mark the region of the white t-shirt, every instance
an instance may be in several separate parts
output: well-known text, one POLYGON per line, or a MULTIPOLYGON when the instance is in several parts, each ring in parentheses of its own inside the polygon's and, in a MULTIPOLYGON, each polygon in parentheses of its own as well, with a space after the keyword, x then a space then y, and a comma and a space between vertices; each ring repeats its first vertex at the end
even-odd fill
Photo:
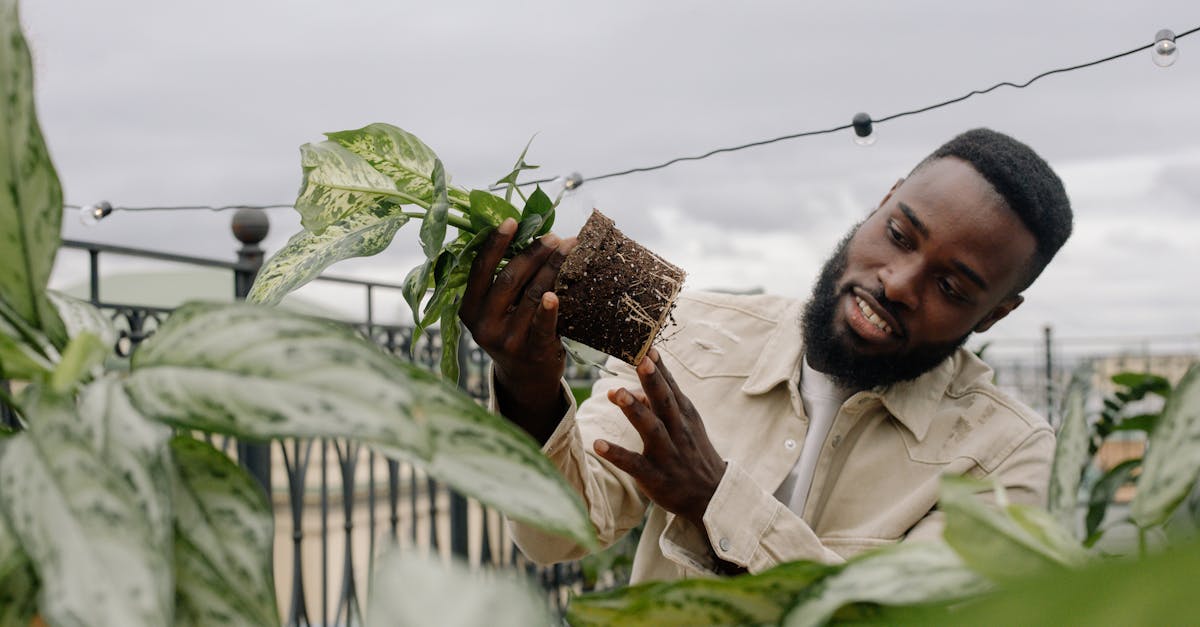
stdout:
POLYGON ((798 515, 802 515, 820 451, 832 427, 835 417, 843 402, 853 394, 853 390, 839 387, 826 375, 811 368, 804 358, 800 380, 800 392, 804 410, 809 419, 809 427, 797 462, 773 495, 798 515))

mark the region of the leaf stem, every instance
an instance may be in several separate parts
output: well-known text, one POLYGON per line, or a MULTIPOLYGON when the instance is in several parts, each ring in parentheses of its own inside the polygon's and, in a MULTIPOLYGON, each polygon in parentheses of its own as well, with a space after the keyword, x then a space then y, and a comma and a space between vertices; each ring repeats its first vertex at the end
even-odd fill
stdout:
MULTIPOLYGON (((456 227, 462 231, 469 232, 473 234, 478 230, 471 224, 469 220, 464 217, 455 215, 447 215, 447 224, 456 227)), ((425 219, 427 212, 420 212, 402 211, 402 215, 421 220, 425 219)))

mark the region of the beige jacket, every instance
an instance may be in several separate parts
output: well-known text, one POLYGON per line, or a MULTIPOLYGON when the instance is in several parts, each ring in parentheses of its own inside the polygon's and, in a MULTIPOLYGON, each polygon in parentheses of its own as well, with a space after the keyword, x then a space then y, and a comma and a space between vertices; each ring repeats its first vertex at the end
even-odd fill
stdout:
MULTIPOLYGON (((704 516, 703 530, 654 505, 640 493, 632 479, 592 452, 592 442, 601 437, 640 452, 641 438, 604 393, 615 387, 640 388, 634 370, 612 359, 609 367, 618 373, 597 380, 590 400, 570 409, 543 450, 584 498, 601 542, 608 546, 648 516, 634 562, 632 581, 664 580, 713 574, 710 547, 723 559, 758 572, 783 562, 805 559, 836 563, 867 549, 905 539, 941 535, 940 514, 935 511, 940 476, 945 473, 991 479, 1007 487, 1010 501, 1043 505, 1054 447, 1054 433, 1039 415, 994 387, 990 368, 964 349, 916 380, 855 394, 842 405, 820 453, 803 516, 798 516, 772 495, 799 457, 808 422, 797 390, 802 352, 800 324, 801 302, 775 297, 690 293, 682 296, 674 316, 678 323, 659 346, 664 363, 701 415, 718 452, 727 460, 727 470, 704 516)), ((517 544, 531 559, 544 563, 580 558, 586 551, 575 544, 519 524, 511 524, 517 544)))

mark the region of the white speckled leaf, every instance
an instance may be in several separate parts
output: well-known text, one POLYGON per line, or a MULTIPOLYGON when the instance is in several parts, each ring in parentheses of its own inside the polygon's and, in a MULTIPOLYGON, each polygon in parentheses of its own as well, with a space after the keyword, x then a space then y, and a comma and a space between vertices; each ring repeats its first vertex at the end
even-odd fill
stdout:
POLYGON ((758 574, 726 578, 698 578, 669 582, 652 582, 605 592, 582 595, 572 601, 568 609, 569 622, 574 627, 621 625, 625 627, 658 627, 675 626, 776 624, 799 597, 823 578, 839 571, 842 566, 800 561, 783 564, 758 574))
POLYGON ((42 331, 59 347, 65 345, 66 337, 62 323, 48 302, 44 292, 59 245, 62 214, 62 191, 39 126, 34 103, 33 75, 30 54, 21 31, 16 0, 0 0, 0 149, 0 269, 0 298, 21 318, 42 331))
MULTIPOLYGON (((0 461, 0 503, 23 549, 32 561, 42 586, 38 609, 49 624, 61 627, 80 625, 124 627, 168 625, 173 614, 170 544, 162 541, 170 534, 168 498, 154 488, 167 474, 154 447, 145 448, 147 434, 139 425, 132 434, 116 430, 129 426, 135 415, 123 414, 119 401, 97 402, 124 415, 92 416, 84 412, 77 413, 69 400, 38 396, 29 404, 30 429, 6 441, 0 461), (142 479, 124 474, 133 468, 142 479)), ((151 430, 164 431, 158 424, 151 430)))
POLYGON ((428 206, 434 200, 434 187, 431 179, 437 159, 436 153, 417 137, 397 127, 384 123, 374 123, 360 129, 326 133, 328 139, 339 144, 362 159, 374 169, 392 181, 396 189, 411 197, 420 199, 422 206, 428 206))
POLYGON ((306 230, 319 234, 331 225, 359 212, 395 209, 404 204, 418 204, 426 208, 429 204, 397 189, 394 182, 357 155, 332 140, 300 146, 303 176, 302 187, 294 207, 302 215, 302 224, 306 230))
POLYGON ((1049 488, 1048 509, 1063 526, 1072 529, 1078 527, 1078 493, 1084 467, 1088 460, 1089 430, 1085 414, 1086 380, 1083 373, 1076 373, 1069 385, 1064 403, 1063 422, 1058 434, 1055 455, 1049 488))
POLYGON ((286 294, 316 278, 324 269, 337 262, 349 258, 375 255, 387 248, 398 231, 409 219, 389 205, 373 207, 340 220, 329 226, 320 235, 305 231, 299 232, 268 260, 260 270, 248 296, 251 302, 272 305, 278 304, 286 294))
MULTIPOLYGON (((37 585, 35 576, 28 558, 21 549, 17 539, 4 517, 2 507, 0 507, 0 627, 28 627, 36 609, 37 585)), ((5 433, 0 433, 0 457, 2 457, 4 442, 11 436, 5 433)))
POLYGON ((970 479, 947 476, 942 478, 942 488, 938 506, 945 515, 945 540, 972 568, 993 580, 1003 581, 1082 564, 1087 558, 1079 544, 1066 529, 1047 530, 1038 527, 1057 525, 1050 516, 1020 515, 1022 510, 1033 509, 1014 504, 1003 508, 984 502, 979 493, 987 493, 988 487, 970 479))
POLYGON ((446 625, 505 627, 547 626, 554 624, 545 601, 530 582, 514 572, 479 572, 457 562, 446 565, 438 559, 414 554, 405 554, 394 548, 378 558, 371 586, 366 624, 372 627, 446 625))
POLYGON ((1180 381, 1165 404, 1162 415, 1149 440, 1136 495, 1131 505, 1130 516, 1138 526, 1144 528, 1166 521, 1191 490, 1200 474, 1200 365, 1193 365, 1180 381))
POLYGON ((889 606, 922 604, 969 598, 992 589, 991 583, 967 567, 953 549, 940 542, 915 542, 898 544, 864 554, 850 561, 844 569, 820 582, 815 593, 802 596, 798 604, 790 610, 781 624, 790 627, 813 627, 824 624, 840 608, 851 603, 872 603, 889 606))
POLYGON ((246 304, 229 305, 189 304, 179 309, 134 355, 126 386, 135 404, 145 415, 180 426, 256 439, 295 437, 344 437, 371 444, 386 454, 415 461, 444 482, 513 517, 594 547, 592 527, 576 494, 527 435, 501 417, 491 414, 455 387, 413 365, 385 354, 346 326, 278 310, 246 304))
POLYGON ((111 348, 115 346, 118 335, 112 318, 106 315, 99 309, 90 303, 50 289, 47 295, 65 326, 68 337, 74 337, 85 332, 95 335, 104 345, 111 348))
POLYGON ((209 444, 187 436, 178 436, 170 442, 177 471, 174 478, 175 536, 175 565, 177 596, 175 625, 201 627, 211 625, 256 627, 279 624, 272 569, 273 515, 260 486, 239 466, 209 444))

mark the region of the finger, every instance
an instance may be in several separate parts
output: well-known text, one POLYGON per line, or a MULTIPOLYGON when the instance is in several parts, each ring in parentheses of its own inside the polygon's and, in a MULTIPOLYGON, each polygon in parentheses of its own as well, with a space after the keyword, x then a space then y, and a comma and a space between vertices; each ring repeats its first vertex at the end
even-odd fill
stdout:
POLYGON ((516 222, 510 218, 504 221, 488 238, 481 247, 472 264, 460 309, 460 316, 469 326, 478 320, 485 297, 492 284, 492 280, 496 269, 516 231, 516 222))
MULTIPOLYGON (((555 252, 558 239, 555 235, 549 234, 535 242, 525 251, 509 261, 505 268, 497 274, 483 302, 481 314, 486 319, 495 319, 513 313, 518 300, 532 277, 544 264, 549 256, 555 252)), ((527 333, 527 329, 520 329, 522 333, 527 333)))
POLYGON ((542 296, 532 318, 529 336, 532 349, 544 348, 558 342, 557 327, 558 300, 555 292, 546 292, 542 296))
POLYGON ((695 413, 689 398, 684 394, 670 372, 665 366, 661 358, 659 351, 655 348, 651 348, 647 353, 647 357, 651 359, 656 369, 671 390, 674 398, 681 412, 686 415, 692 415, 695 413))
POLYGON ((653 468, 645 457, 606 440, 599 439, 594 442, 594 449, 599 456, 607 460, 621 470, 629 474, 636 480, 643 483, 653 475, 653 468))
MULTIPOLYGON (((553 290, 557 276, 570 247, 564 249, 563 242, 553 240, 544 242, 546 246, 555 245, 549 255, 524 288, 522 297, 519 297, 511 316, 510 327, 515 330, 528 328, 532 319, 541 310, 542 296, 553 290)), ((545 240, 553 236, 546 236, 545 240)))
POLYGON ((643 450, 645 454, 650 455, 655 451, 664 451, 674 448, 667 430, 663 423, 648 406, 638 402, 630 392, 623 387, 608 391, 608 397, 610 401, 618 406, 641 437, 644 445, 643 450))
POLYGON ((670 433, 679 433, 682 423, 678 404, 675 398, 675 392, 663 377, 661 369, 647 356, 642 359, 636 369, 648 402, 653 411, 663 422, 670 433))

